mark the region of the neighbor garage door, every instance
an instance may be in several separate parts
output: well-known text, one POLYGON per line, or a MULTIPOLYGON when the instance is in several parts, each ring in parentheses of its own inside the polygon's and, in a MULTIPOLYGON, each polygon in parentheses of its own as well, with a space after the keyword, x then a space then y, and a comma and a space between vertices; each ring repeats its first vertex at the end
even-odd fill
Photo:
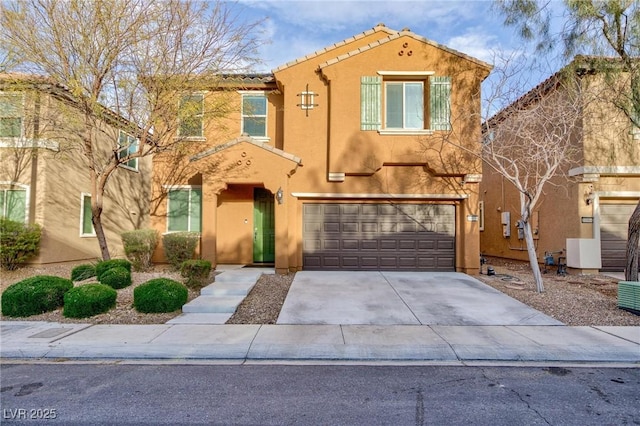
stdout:
POLYGON ((601 245, 602 271, 623 271, 625 267, 626 246, 628 227, 628 221, 636 206, 635 204, 603 204, 600 204, 600 229, 601 245))
POLYGON ((455 206, 438 204, 408 204, 304 203, 303 208, 303 269, 314 270, 398 270, 453 271, 455 267, 455 206))

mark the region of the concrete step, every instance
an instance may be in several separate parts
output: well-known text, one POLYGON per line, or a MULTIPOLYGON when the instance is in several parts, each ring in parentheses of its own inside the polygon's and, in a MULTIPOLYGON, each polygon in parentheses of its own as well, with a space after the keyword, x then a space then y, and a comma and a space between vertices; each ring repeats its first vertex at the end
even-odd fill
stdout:
POLYGON ((248 294, 255 284, 255 280, 253 283, 218 283, 214 283, 207 286, 201 289, 200 294, 202 296, 244 296, 248 295, 248 294))
POLYGON ((243 300, 245 296, 199 296, 183 306, 182 309, 183 313, 234 313, 237 307, 243 300))
POLYGON ((255 283, 262 274, 272 274, 276 271, 272 268, 240 268, 221 272, 221 273, 215 276, 215 281, 219 283, 246 283, 250 282, 255 283))
POLYGON ((234 314, 231 313, 184 313, 179 316, 174 318, 167 322, 167 324, 225 324, 228 319, 234 314))

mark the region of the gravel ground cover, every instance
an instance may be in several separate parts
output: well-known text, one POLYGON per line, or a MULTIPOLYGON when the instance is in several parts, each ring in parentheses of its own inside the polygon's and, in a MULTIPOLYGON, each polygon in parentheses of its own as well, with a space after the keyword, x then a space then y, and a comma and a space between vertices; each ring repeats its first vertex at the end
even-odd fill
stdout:
MULTIPOLYGON (((543 275, 545 292, 537 294, 528 263, 489 258, 489 264, 497 271, 495 276, 480 275, 476 278, 502 292, 568 325, 575 326, 640 326, 640 316, 617 308, 617 279, 604 275, 587 275, 569 274, 565 276, 556 275, 555 270, 543 275)), ((118 291, 117 306, 107 313, 84 319, 66 319, 60 310, 24 318, 0 318, 4 320, 18 320, 92 323, 97 324, 162 324, 178 315, 180 311, 163 314, 139 314, 133 307, 133 288, 152 278, 165 277, 181 281, 180 274, 164 266, 156 266, 152 272, 132 273, 133 285, 118 291)), ((285 275, 263 275, 227 323, 232 324, 274 324, 295 274, 285 275)), ((78 264, 65 264, 22 268, 15 271, 0 271, 0 289, 4 290, 10 284, 34 275, 53 275, 69 277, 71 269, 78 264)), ((198 291, 189 289, 189 301, 198 296, 198 291)), ((80 285, 94 281, 88 280, 75 285, 80 285)))

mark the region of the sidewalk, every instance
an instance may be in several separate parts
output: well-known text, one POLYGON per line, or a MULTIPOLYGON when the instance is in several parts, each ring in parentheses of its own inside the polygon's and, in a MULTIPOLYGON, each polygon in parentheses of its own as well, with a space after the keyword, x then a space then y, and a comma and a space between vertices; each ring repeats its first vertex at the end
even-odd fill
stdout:
POLYGON ((364 325, 203 325, 181 324, 139 325, 101 325, 9 321, 1 323, 1 339, 0 355, 3 359, 88 360, 232 360, 240 362, 259 361, 430 361, 450 363, 487 362, 533 362, 622 363, 640 366, 640 327, 501 326, 428 326, 400 325, 386 326, 364 325))

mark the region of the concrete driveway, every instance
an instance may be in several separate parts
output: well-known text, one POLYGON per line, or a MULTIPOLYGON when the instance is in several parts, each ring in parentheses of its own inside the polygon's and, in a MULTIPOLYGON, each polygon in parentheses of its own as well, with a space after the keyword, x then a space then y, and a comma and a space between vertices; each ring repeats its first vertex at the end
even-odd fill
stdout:
POLYGON ((559 321, 547 316, 463 273, 415 272, 384 272, 374 271, 352 272, 322 271, 302 271, 297 273, 282 308, 277 324, 353 324, 386 325, 400 324, 407 325, 475 325, 479 326, 494 325, 563 325, 559 321))

